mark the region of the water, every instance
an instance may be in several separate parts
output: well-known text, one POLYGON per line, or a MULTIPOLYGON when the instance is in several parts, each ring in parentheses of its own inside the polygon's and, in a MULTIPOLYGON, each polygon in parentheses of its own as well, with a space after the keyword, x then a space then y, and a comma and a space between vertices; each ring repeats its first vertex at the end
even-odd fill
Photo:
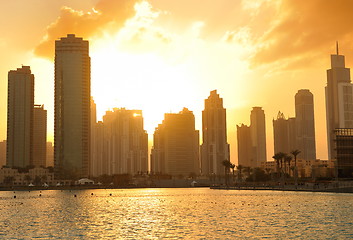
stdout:
POLYGON ((260 239, 264 238, 275 239, 348 239, 353 238, 353 194, 289 192, 271 191, 221 190, 212 190, 205 188, 190 188, 186 189, 153 189, 91 190, 59 191, 60 190, 34 191, 0 192, 0 239, 156 239, 260 239))

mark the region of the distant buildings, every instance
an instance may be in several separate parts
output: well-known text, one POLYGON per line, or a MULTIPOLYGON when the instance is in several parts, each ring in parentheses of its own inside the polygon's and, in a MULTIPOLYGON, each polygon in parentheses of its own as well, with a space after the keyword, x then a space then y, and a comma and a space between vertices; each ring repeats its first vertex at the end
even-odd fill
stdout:
POLYGON ((89 45, 88 41, 78 38, 73 34, 68 34, 67 36, 55 41, 55 103, 54 108, 54 152, 56 177, 63 179, 75 179, 89 176, 90 146, 90 68, 89 45))
POLYGON ((7 131, 7 165, 10 167, 26 167, 33 164, 33 153, 32 155, 33 147, 33 117, 34 95, 34 75, 32 74, 29 66, 23 66, 15 70, 11 70, 8 74, 8 98, 7 131))
POLYGON ((253 152, 253 167, 259 167, 261 166, 261 162, 266 161, 266 136, 265 117, 264 110, 260 107, 253 107, 250 117, 250 128, 252 144, 253 152))
POLYGON ((205 108, 202 113, 202 136, 203 142, 201 146, 201 164, 202 174, 206 175, 213 174, 224 174, 224 167, 221 162, 225 160, 230 160, 229 145, 227 142, 226 112, 226 110, 223 106, 223 99, 219 97, 216 90, 212 90, 208 99, 205 99, 205 108))
POLYGON ((46 151, 47 145, 46 147, 47 131, 47 112, 48 111, 44 110, 44 105, 34 105, 33 114, 33 145, 32 143, 33 149, 33 161, 32 165, 36 167, 46 167, 46 151))
POLYGON ((47 142, 46 145, 46 167, 54 167, 54 147, 52 143, 53 142, 47 142))
POLYGON ((0 143, 0 168, 6 165, 6 140, 1 142, 0 143))
POLYGON ((239 127, 237 124, 237 137, 238 157, 238 165, 244 166, 247 167, 253 166, 252 160, 253 158, 252 146, 251 135, 250 127, 246 125, 242 124, 239 127))
POLYGON ((296 149, 296 131, 295 118, 290 118, 286 119, 283 113, 279 112, 278 113, 277 118, 273 120, 274 142, 274 153, 282 152, 285 153, 289 154, 291 151, 296 149))
POLYGON ((260 107, 253 107, 250 117, 250 126, 242 124, 239 126, 237 126, 238 154, 238 164, 247 167, 260 167, 262 162, 266 161, 266 138, 265 117, 264 110, 260 107))
POLYGON ((103 116, 103 122, 96 123, 95 132, 96 139, 94 147, 92 162, 92 176, 98 176, 104 174, 112 175, 115 174, 134 174, 148 171, 148 137, 147 133, 144 129, 142 111, 140 110, 129 110, 122 108, 115 108, 114 111, 107 111, 105 116, 103 116))
POLYGON ((161 125, 159 124, 154 133, 154 138, 153 147, 151 151, 151 172, 156 173, 167 174, 176 176, 180 175, 187 176, 191 174, 198 175, 200 171, 199 154, 199 132, 195 128, 195 119, 193 113, 186 108, 185 107, 182 111, 176 114, 170 113, 165 114, 165 118, 161 125))
POLYGON ((353 176, 353 129, 351 128, 336 128, 334 131, 335 141, 336 159, 337 163, 336 165, 337 177, 342 178, 352 178, 353 176))
POLYGON ((336 157, 334 140, 335 138, 335 128, 353 128, 353 85, 350 78, 350 69, 345 67, 345 59, 343 55, 339 55, 337 46, 337 51, 335 55, 331 55, 331 69, 327 69, 327 86, 325 87, 326 99, 326 113, 327 131, 328 151, 329 159, 333 159, 336 157))
POLYGON ((305 89, 301 89, 296 93, 295 98, 295 110, 296 118, 295 116, 296 134, 296 146, 292 146, 291 151, 297 149, 301 151, 300 155, 299 155, 301 159, 308 160, 312 160, 316 159, 316 153, 315 132, 314 109, 313 94, 309 90, 305 89))

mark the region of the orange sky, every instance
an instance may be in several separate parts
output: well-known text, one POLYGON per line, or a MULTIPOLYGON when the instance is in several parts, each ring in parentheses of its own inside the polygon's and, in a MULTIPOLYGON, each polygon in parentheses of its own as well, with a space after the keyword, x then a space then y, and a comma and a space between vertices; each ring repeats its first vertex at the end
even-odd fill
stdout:
POLYGON ((98 120, 108 108, 119 107, 142 109, 145 119, 145 125, 151 139, 154 128, 162 121, 164 112, 178 112, 184 107, 188 107, 196 116, 197 128, 201 130, 201 113, 205 99, 213 89, 217 89, 223 99, 227 112, 228 138, 231 145, 231 162, 237 162, 235 125, 240 123, 249 124, 249 114, 253 106, 262 106, 266 115, 267 139, 267 153, 269 160, 273 154, 273 135, 272 120, 280 109, 287 116, 294 116, 294 96, 298 89, 308 88, 314 95, 316 132, 317 158, 327 159, 324 88, 326 84, 326 70, 329 66, 329 55, 335 52, 335 41, 340 41, 340 52, 346 56, 346 66, 353 67, 353 45, 351 41, 353 33, 353 2, 349 0, 326 1, 320 0, 303 1, 277 0, 218 0, 151 0, 147 1, 113 0, 53 0, 49 1, 35 0, 14 0, 2 2, 0 12, 0 69, 0 140, 6 139, 7 72, 22 65, 30 65, 35 76, 35 102, 48 108, 48 138, 53 139, 53 54, 54 40, 71 32, 90 41, 90 53, 92 60, 92 94, 98 106, 98 120))

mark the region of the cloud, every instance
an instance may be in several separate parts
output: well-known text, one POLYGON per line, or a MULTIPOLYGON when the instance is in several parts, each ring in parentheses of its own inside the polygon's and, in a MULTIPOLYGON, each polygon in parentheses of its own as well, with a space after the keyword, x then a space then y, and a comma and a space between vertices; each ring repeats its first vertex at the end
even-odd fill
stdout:
POLYGON ((273 63, 284 60, 288 62, 287 66, 304 66, 314 59, 324 49, 333 49, 336 39, 343 44, 353 38, 353 1, 347 0, 324 1, 320 0, 300 1, 283 0, 276 15, 274 15, 273 22, 273 27, 261 37, 257 40, 258 48, 252 59, 253 64, 257 65, 273 63))
POLYGON ((35 54, 41 57, 53 58, 54 52, 54 41, 61 37, 65 36, 69 33, 74 33, 80 37, 89 38, 103 32, 104 29, 116 30, 122 27, 126 20, 134 16, 135 12, 134 6, 140 0, 100 0, 90 12, 86 12, 78 11, 68 7, 63 7, 59 16, 55 22, 48 26, 46 35, 43 40, 35 49, 35 54))

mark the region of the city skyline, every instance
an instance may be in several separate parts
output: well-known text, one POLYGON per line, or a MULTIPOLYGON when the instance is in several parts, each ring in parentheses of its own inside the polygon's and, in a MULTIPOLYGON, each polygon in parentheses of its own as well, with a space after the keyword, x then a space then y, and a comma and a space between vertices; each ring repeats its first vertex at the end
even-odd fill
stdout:
MULTIPOLYGON (((11 23, 0 28, 6 33, 0 40, 0 47, 5 54, 1 59, 0 73, 3 79, 0 86, 1 99, 0 114, 0 140, 6 140, 6 99, 4 95, 7 90, 6 75, 9 70, 17 68, 20 64, 29 65, 36 77, 36 102, 44 103, 48 111, 48 139, 53 141, 53 92, 47 90, 53 88, 53 56, 54 40, 72 33, 89 40, 92 45, 92 94, 97 104, 98 119, 102 118, 106 110, 116 107, 125 107, 129 109, 142 109, 144 113, 145 123, 150 139, 155 128, 166 112, 176 112, 183 107, 187 107, 195 113, 196 129, 201 129, 202 100, 215 88, 222 95, 227 113, 228 141, 231 147, 231 161, 236 163, 236 125, 240 123, 248 124, 248 112, 254 106, 262 106, 266 113, 267 160, 273 155, 273 133, 271 120, 279 110, 288 109, 285 115, 294 116, 293 96, 299 89, 309 89, 314 95, 317 158, 327 159, 324 87, 326 83, 325 71, 330 65, 329 55, 335 52, 335 41, 340 40, 340 52, 347 57, 346 66, 351 68, 353 61, 352 47, 346 34, 350 32, 350 28, 339 30, 318 42, 316 47, 312 42, 302 41, 299 45, 283 46, 283 42, 296 36, 304 41, 309 39, 296 33, 296 29, 289 29, 283 37, 278 35, 279 28, 289 23, 291 19, 296 17, 295 11, 300 8, 304 29, 310 36, 327 34, 323 29, 314 31, 304 24, 316 18, 326 30, 334 29, 329 20, 337 16, 324 8, 320 13, 312 14, 308 6, 288 1, 258 1, 252 4, 241 1, 223 1, 216 6, 209 1, 205 2, 197 13, 190 11, 199 5, 196 1, 189 2, 191 9, 187 11, 182 7, 186 2, 170 3, 155 0, 147 2, 143 1, 134 7, 135 1, 115 3, 111 1, 64 1, 45 5, 41 3, 31 4, 35 0, 26 2, 31 10, 18 17, 27 21, 15 22, 10 14, 20 2, 4 3, 2 17, 11 23), (31 26, 31 33, 25 36, 17 31, 23 22, 31 26), (35 14, 45 6, 48 15, 43 15, 39 21, 35 14), (111 11, 121 11, 121 17, 117 18, 112 15, 111 11), (75 28, 75 24, 66 22, 68 16, 72 16, 72 20, 80 27, 75 28), (91 19, 97 19, 96 23, 86 28, 91 19), (234 12, 241 16, 242 20, 233 16, 234 12), (303 63, 303 59, 310 60, 310 64, 303 63), (277 23, 272 15, 279 16, 277 23), (126 12, 118 10, 125 6, 126 12), (220 21, 219 14, 225 15, 220 21), (179 51, 183 45, 185 51, 179 51), (98 13, 107 18, 100 18, 98 13), (282 13, 279 8, 287 10, 282 13), (182 91, 183 98, 178 97, 182 91), (269 39, 276 40, 272 44, 269 39)), ((329 7, 340 10, 345 17, 351 3, 340 3, 328 3, 329 7)), ((318 9, 323 8, 318 2, 314 1, 318 9)), ((343 21, 340 17, 337 21, 343 21)))

